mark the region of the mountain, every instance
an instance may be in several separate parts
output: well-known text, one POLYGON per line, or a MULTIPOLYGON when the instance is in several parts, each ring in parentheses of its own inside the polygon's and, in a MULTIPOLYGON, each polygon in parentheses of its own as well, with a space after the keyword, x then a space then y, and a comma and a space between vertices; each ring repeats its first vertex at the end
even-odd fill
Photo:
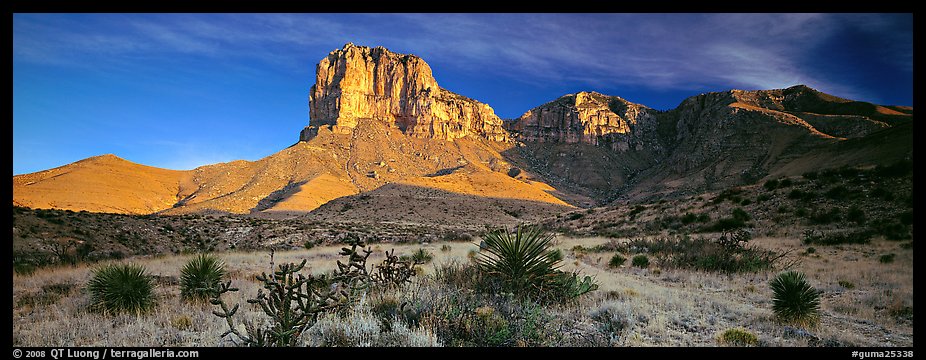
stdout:
POLYGON ((369 48, 348 44, 319 61, 317 80, 310 93, 311 123, 300 134, 300 142, 258 161, 236 161, 205 166, 187 171, 173 171, 138 165, 112 156, 92 167, 85 166, 93 158, 40 173, 14 176, 14 205, 134 214, 181 214, 199 212, 278 214, 306 214, 337 198, 361 195, 364 206, 351 211, 365 220, 401 221, 408 212, 423 214, 428 222, 443 221, 444 214, 466 208, 471 217, 511 223, 550 215, 573 208, 555 195, 558 191, 513 166, 501 153, 515 146, 490 106, 442 89, 437 85, 427 64, 416 56, 395 54, 383 48, 369 48), (435 191, 452 202, 433 203, 435 191), (407 210, 392 202, 395 198, 407 199, 407 210), (375 191, 388 183, 388 190, 375 191))
POLYGON ((700 94, 684 100, 677 108, 662 112, 618 97, 592 92, 568 94, 528 111, 514 121, 501 121, 490 106, 439 87, 427 63, 417 56, 349 44, 330 53, 317 64, 315 83, 309 92, 310 124, 300 132, 299 142, 263 159, 210 165, 183 172, 138 165, 108 154, 52 169, 13 177, 13 205, 132 214, 236 213, 269 216, 304 216, 310 219, 439 224, 466 222, 470 225, 528 222, 579 207, 694 194, 829 167, 887 164, 912 157, 912 108, 880 105, 838 98, 801 85, 783 89, 749 91, 737 90, 700 94))
MULTIPOLYGON (((454 93, 439 87, 428 64, 417 56, 393 53, 382 47, 369 48, 348 43, 341 49, 333 51, 316 66, 316 81, 310 91, 310 117, 316 126, 327 125, 337 132, 348 133, 356 127, 359 119, 375 119, 414 137, 451 140, 473 135, 496 141, 507 141, 507 134, 502 127, 502 120, 496 116, 493 109, 487 105, 454 93)), ((301 140, 309 140, 315 128, 309 127, 302 133, 301 140)))
POLYGON ((685 99, 677 108, 667 111, 657 111, 614 96, 583 92, 567 95, 528 111, 508 127, 525 146, 517 148, 518 154, 555 187, 595 198, 600 202, 686 195, 755 182, 769 176, 795 175, 820 167, 890 163, 912 156, 912 108, 889 107, 835 97, 802 85, 783 89, 750 91, 736 90, 702 94, 685 99), (864 141, 869 138, 884 138, 880 142, 864 141))

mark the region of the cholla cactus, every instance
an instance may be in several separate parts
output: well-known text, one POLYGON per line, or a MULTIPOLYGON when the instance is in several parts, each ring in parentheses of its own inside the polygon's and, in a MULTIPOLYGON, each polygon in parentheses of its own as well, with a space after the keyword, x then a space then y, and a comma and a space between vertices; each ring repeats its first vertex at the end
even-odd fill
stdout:
POLYGON ((221 298, 222 294, 232 291, 239 291, 228 282, 220 286, 217 296, 212 299, 211 304, 220 306, 221 310, 212 312, 217 316, 226 319, 229 329, 222 336, 234 335, 247 346, 294 346, 300 335, 317 320, 319 314, 346 305, 348 296, 346 292, 329 289, 323 281, 313 276, 306 277, 298 273, 305 267, 306 259, 299 264, 289 263, 279 265, 278 270, 268 275, 264 272, 256 278, 263 283, 263 289, 259 290, 256 297, 246 302, 258 305, 265 314, 273 320, 270 329, 258 328, 249 323, 245 323, 246 334, 242 334, 236 327, 232 319, 239 307, 237 304, 230 310, 221 298))

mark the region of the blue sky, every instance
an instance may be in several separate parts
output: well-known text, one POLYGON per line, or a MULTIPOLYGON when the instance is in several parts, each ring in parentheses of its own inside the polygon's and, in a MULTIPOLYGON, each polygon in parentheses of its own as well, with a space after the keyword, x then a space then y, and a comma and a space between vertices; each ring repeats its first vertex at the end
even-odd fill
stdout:
POLYGON ((109 152, 141 164, 174 169, 190 169, 196 166, 239 159, 256 160, 293 144, 308 120, 307 97, 318 61, 347 42, 419 55, 429 63, 440 86, 491 105, 502 118, 515 118, 532 108, 567 93, 589 90, 615 95, 658 109, 672 109, 686 97, 713 90, 781 88, 803 83, 833 95, 883 104, 912 105, 913 33, 912 14, 191 14, 14 14, 13 23, 13 174, 34 172, 109 152))

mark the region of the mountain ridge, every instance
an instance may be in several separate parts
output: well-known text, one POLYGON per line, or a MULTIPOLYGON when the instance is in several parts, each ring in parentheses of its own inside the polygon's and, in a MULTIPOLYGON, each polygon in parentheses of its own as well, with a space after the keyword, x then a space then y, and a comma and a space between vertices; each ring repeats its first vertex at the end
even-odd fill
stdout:
MULTIPOLYGON (((515 121, 501 121, 490 106, 439 87, 426 62, 417 56, 392 53, 383 47, 369 48, 349 43, 320 60, 309 96, 310 120, 294 145, 261 159, 207 165, 190 170, 168 170, 136 164, 108 153, 52 169, 13 177, 14 206, 144 214, 181 214, 193 212, 263 213, 293 214, 319 212, 336 217, 337 213, 327 204, 338 198, 362 198, 341 203, 378 207, 389 206, 384 197, 362 197, 386 185, 398 184, 381 193, 406 200, 407 212, 428 204, 427 189, 439 190, 448 197, 466 196, 467 202, 478 203, 470 213, 496 219, 503 213, 547 203, 520 221, 574 208, 657 197, 672 197, 754 182, 772 175, 793 174, 802 169, 828 166, 831 161, 860 165, 890 162, 912 156, 912 107, 891 107, 839 98, 802 85, 770 90, 734 90, 704 93, 686 98, 675 109, 660 111, 616 96, 587 91, 568 94, 529 110, 515 121), (886 150, 876 144, 904 139, 886 150)), ((437 211, 450 213, 455 205, 448 203, 437 211)))

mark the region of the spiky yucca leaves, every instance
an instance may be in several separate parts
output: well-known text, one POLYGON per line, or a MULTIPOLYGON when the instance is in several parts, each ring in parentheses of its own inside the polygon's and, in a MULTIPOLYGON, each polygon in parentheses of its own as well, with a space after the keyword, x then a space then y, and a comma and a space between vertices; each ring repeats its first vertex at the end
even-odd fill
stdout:
POLYGON ((146 273, 146 269, 142 266, 133 264, 109 264, 96 269, 87 287, 91 302, 91 310, 102 311, 114 313, 142 313, 152 308, 155 303, 153 290, 154 286, 152 278, 146 273))
POLYGON ((819 318, 819 309, 820 305, 819 296, 819 291, 814 288, 807 282, 803 273, 794 271, 789 271, 780 274, 770 282, 770 287, 773 292, 773 311, 780 321, 790 323, 805 325, 815 325, 819 318))
POLYGON ((189 261, 181 270, 180 287, 181 285, 181 298, 188 301, 199 302, 205 302, 216 295, 222 279, 225 275, 224 262, 213 255, 207 254, 200 254, 189 261))
POLYGON ((519 226, 515 232, 510 232, 506 229, 497 230, 483 235, 482 251, 475 258, 476 265, 483 272, 497 277, 501 282, 502 287, 507 291, 518 294, 523 294, 527 292, 535 292, 549 286, 554 279, 556 274, 558 260, 548 254, 554 238, 553 234, 545 232, 539 227, 525 227, 519 226))

